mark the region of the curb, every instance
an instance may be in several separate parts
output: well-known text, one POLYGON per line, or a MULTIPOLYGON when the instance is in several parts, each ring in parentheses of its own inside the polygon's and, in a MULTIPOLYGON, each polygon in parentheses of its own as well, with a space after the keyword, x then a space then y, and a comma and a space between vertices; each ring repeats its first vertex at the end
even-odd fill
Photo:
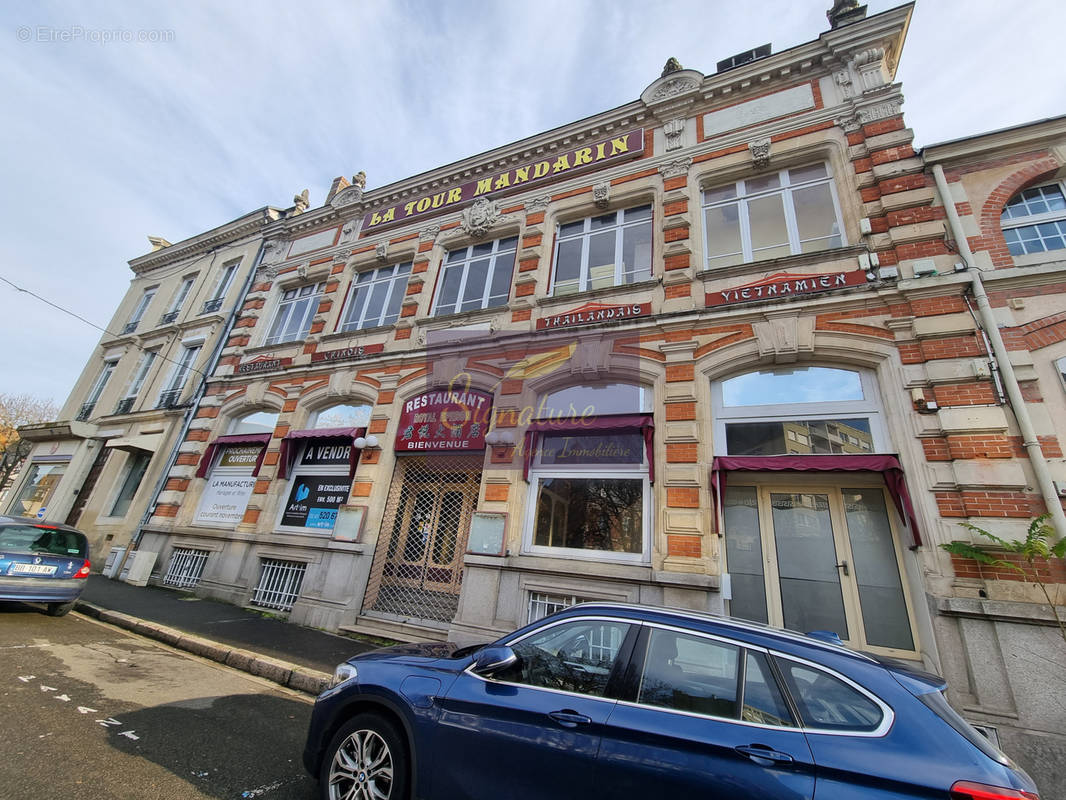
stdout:
POLYGON ((328 688, 332 676, 309 668, 275 659, 268 658, 252 651, 244 650, 111 610, 102 608, 78 599, 75 607, 77 611, 87 616, 222 664, 306 694, 316 696, 328 688))

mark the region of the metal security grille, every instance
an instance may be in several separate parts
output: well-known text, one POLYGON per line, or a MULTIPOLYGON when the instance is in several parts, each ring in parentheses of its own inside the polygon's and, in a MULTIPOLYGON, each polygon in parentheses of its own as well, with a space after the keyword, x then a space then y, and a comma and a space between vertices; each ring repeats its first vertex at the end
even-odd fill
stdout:
POLYGON ((528 617, 527 622, 533 622, 576 604, 587 601, 586 599, 573 595, 566 596, 549 594, 540 592, 530 592, 529 596, 528 617))
POLYGON ((207 551, 188 548, 175 548, 172 553, 168 568, 163 580, 164 585, 180 588, 188 588, 195 587, 201 579, 209 552, 207 551))
POLYGON ((299 594, 306 569, 305 563, 268 559, 262 559, 260 577, 250 602, 254 605, 286 611, 290 611, 299 594))
POLYGON ((369 611, 429 621, 448 622, 455 617, 462 578, 462 560, 466 547, 471 516, 476 507, 480 486, 483 454, 472 455, 409 456, 398 459, 368 585, 366 607, 369 611))

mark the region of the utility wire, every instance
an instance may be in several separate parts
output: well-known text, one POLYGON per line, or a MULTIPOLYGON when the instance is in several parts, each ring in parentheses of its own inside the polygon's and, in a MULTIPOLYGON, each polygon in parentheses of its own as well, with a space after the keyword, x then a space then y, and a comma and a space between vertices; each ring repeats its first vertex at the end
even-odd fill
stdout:
MULTIPOLYGON (((32 291, 19 286, 1 275, 0 280, 10 286, 18 292, 29 295, 51 307, 56 309, 108 335, 118 338, 120 335, 96 324, 76 313, 53 302, 39 295, 32 291)), ((156 357, 180 366, 180 362, 156 352, 156 357)), ((138 343, 133 342, 134 346, 143 353, 152 352, 138 343)), ((203 372, 188 365, 189 372, 196 372, 205 378, 209 377, 203 372)))

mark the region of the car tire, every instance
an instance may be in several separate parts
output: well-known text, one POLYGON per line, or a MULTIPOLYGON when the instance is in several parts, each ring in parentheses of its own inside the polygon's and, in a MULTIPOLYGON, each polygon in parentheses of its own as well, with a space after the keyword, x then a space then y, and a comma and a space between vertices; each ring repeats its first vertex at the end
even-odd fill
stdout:
POLYGON ((340 800, 345 797, 354 800, 407 800, 409 793, 409 763, 405 740, 392 722, 376 714, 364 713, 352 718, 337 731, 327 748, 320 771, 320 796, 325 800, 340 800))
POLYGON ((49 616, 56 617, 64 616, 65 615, 74 608, 75 603, 73 602, 65 603, 54 602, 46 604, 46 612, 49 616))

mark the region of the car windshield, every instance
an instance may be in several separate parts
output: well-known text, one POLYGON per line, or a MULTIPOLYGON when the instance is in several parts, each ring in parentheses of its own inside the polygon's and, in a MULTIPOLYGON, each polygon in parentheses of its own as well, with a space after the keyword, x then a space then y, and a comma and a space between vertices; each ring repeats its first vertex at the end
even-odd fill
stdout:
POLYGON ((87 541, 83 535, 77 532, 27 525, 9 525, 0 527, 0 552, 17 553, 44 553, 62 556, 73 556, 86 557, 87 541))

